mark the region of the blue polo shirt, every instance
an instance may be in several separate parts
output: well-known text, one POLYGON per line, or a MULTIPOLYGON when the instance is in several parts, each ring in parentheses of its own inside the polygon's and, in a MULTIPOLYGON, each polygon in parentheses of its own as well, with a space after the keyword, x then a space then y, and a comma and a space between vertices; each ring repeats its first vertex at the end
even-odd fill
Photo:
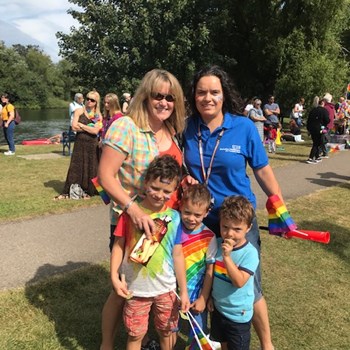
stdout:
POLYGON ((202 135, 203 157, 205 170, 207 171, 216 143, 218 135, 223 128, 224 132, 218 147, 214 158, 213 165, 209 179, 208 187, 214 199, 214 205, 209 214, 204 221, 207 226, 217 234, 219 233, 218 215, 218 211, 225 197, 233 195, 244 195, 252 204, 256 209, 256 199, 251 187, 251 183, 246 171, 247 162, 251 168, 258 169, 268 165, 268 157, 262 143, 256 127, 252 121, 245 117, 233 115, 225 113, 223 124, 211 133, 208 127, 202 122, 201 118, 194 116, 189 118, 187 127, 184 133, 184 156, 185 162, 189 170, 190 175, 203 184, 205 181, 202 172, 199 150, 198 135, 198 127, 199 125, 202 135))

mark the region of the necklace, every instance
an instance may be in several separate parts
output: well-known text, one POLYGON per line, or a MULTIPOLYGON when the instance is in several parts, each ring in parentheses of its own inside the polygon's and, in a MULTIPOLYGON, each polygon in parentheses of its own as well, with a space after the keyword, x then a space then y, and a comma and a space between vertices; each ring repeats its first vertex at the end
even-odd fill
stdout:
POLYGON ((200 128, 200 124, 198 124, 198 135, 197 133, 198 139, 198 144, 200 160, 202 170, 202 174, 206 185, 208 185, 209 179, 211 172, 215 155, 216 153, 222 137, 224 133, 224 129, 221 130, 217 137, 216 143, 212 154, 208 169, 206 171, 204 164, 203 150, 202 141, 202 134, 200 128))

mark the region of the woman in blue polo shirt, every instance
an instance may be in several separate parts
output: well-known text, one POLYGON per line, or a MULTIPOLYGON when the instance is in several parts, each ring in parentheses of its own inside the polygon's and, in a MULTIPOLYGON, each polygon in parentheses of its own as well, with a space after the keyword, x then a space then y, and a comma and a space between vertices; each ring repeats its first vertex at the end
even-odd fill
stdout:
MULTIPOLYGON (((199 71, 195 76, 192 83, 191 95, 188 100, 191 105, 193 115, 188 120, 188 124, 184 134, 184 158, 190 174, 195 179, 202 183, 206 183, 214 200, 214 204, 204 223, 219 236, 219 219, 218 211, 225 197, 233 195, 242 195, 249 199, 256 209, 256 199, 251 187, 250 180, 246 172, 247 163, 251 167, 258 182, 267 196, 277 194, 282 198, 280 188, 269 164, 267 155, 257 130, 253 122, 242 115, 243 102, 231 83, 227 74, 217 66, 210 66, 199 71)), ((255 298, 253 324, 258 335, 263 349, 273 349, 270 331, 267 306, 261 290, 260 264, 255 274, 255 298)), ((260 256, 260 240, 257 222, 255 217, 252 228, 247 235, 247 239, 256 247, 260 256)))

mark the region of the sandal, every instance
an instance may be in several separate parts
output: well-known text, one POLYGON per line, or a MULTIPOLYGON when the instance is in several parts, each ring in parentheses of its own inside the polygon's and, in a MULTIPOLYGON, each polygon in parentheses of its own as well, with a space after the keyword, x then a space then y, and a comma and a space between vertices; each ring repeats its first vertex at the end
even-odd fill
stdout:
POLYGON ((56 196, 55 196, 53 200, 62 200, 69 199, 69 195, 67 194, 61 194, 56 196))

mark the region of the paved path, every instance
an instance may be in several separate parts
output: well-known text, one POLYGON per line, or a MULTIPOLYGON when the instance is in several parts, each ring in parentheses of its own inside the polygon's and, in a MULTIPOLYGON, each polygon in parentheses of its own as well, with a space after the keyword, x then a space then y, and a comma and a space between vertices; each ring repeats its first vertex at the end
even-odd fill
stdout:
MULTIPOLYGON (((50 275, 108 259, 109 255, 108 246, 109 229, 108 220, 108 208, 102 205, 97 207, 76 211, 64 214, 43 216, 35 219, 0 225, 0 257, 1 261, 0 274, 0 290, 23 286, 28 282, 32 282, 44 277, 50 275)), ((321 163, 314 165, 307 164, 303 162, 295 163, 275 169, 275 174, 282 188, 285 200, 296 198, 313 192, 322 189, 350 181, 350 151, 343 151, 331 155, 330 159, 326 159, 321 163)), ((253 186, 258 202, 258 208, 264 208, 266 197, 253 179, 253 186)), ((288 155, 283 154, 283 159, 288 155)))

